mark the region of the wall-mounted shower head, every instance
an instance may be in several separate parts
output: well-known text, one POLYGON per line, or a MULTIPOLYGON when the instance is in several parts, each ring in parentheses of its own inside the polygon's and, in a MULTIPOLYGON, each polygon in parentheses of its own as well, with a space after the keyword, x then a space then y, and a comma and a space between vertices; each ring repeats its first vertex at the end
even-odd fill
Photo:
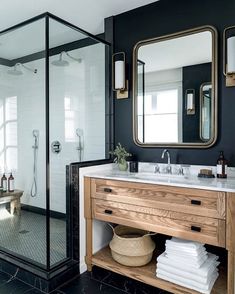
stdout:
POLYGON ((83 62, 82 61, 82 59, 80 58, 75 58, 68 53, 69 52, 63 51, 62 51, 59 56, 59 59, 57 60, 52 61, 51 64, 55 66, 64 67, 69 65, 69 62, 68 61, 63 59, 63 55, 65 55, 71 59, 78 62, 79 63, 83 62))
POLYGON ((25 64, 20 63, 16 63, 14 66, 7 71, 8 74, 17 76, 22 75, 23 75, 23 73, 22 68, 27 69, 27 70, 32 72, 36 74, 37 73, 37 69, 33 69, 29 67, 24 65, 25 64))

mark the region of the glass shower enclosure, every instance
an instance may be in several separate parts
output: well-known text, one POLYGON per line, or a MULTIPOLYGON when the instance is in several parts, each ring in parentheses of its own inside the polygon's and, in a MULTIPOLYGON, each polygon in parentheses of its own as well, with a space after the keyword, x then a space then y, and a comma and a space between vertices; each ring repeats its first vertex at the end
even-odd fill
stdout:
POLYGON ((107 131, 109 122, 108 113, 107 82, 105 61, 110 46, 104 41, 46 12, 0 33, 0 176, 4 173, 8 178, 10 173, 14 175, 15 187, 14 192, 0 192, 0 250, 1 256, 11 256, 45 270, 49 270, 73 258, 72 229, 72 218, 71 209, 73 205, 66 180, 66 166, 73 162, 80 162, 107 158, 109 143, 109 135, 107 131), (20 206, 17 212, 10 210, 12 196, 20 198, 20 206))

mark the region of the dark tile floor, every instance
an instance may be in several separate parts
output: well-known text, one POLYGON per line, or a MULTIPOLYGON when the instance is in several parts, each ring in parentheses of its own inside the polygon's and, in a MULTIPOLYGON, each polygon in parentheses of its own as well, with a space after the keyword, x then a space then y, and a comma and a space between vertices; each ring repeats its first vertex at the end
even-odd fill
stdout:
MULTIPOLYGON (((85 272, 79 277, 70 282, 56 290, 51 293, 52 294, 97 294, 101 293, 106 294, 121 294, 125 293, 132 294, 171 294, 147 285, 122 276, 99 268, 94 268, 92 273, 85 272)), ((41 294, 43 293, 34 288, 22 282, 7 274, 0 272, 0 294, 41 294)))

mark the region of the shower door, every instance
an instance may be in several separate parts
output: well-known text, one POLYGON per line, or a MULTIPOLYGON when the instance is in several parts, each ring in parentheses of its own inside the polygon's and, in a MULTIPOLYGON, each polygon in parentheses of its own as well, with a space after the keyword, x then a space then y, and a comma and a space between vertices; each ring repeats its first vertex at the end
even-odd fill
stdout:
POLYGON ((41 17, 0 33, 0 70, 1 74, 0 85, 0 174, 5 173, 7 178, 12 171, 15 183, 15 192, 1 192, 0 217, 0 251, 17 257, 45 269, 47 265, 47 225, 45 213, 46 209, 46 136, 45 115, 46 117, 45 88, 45 19, 41 17), (15 193, 23 194, 20 198, 21 207, 16 214, 10 208, 10 203, 1 199, 7 199, 7 195, 14 198, 15 193))
POLYGON ((69 174, 65 168, 72 163, 105 159, 109 148, 109 123, 107 86, 105 73, 108 50, 104 42, 47 12, 6 30, 0 32, 0 178, 4 172, 8 178, 12 172, 15 179, 15 191, 10 195, 0 190, 0 258, 14 258, 43 271, 57 270, 61 266, 77 263, 79 253, 74 254, 72 235, 79 239, 78 224, 74 224, 73 211, 73 204, 79 211, 78 200, 75 204, 71 194, 69 174), (15 214, 11 208, 8 197, 15 197, 20 194, 21 207, 15 214))
MULTIPOLYGON (((105 77, 105 61, 106 45, 96 41, 77 30, 67 26, 60 22, 50 19, 49 24, 49 42, 50 48, 49 71, 49 112, 50 172, 50 265, 54 266, 61 260, 71 257, 72 252, 70 234, 72 218, 71 211, 71 203, 74 201, 70 197, 68 189, 66 194, 66 166, 72 163, 101 159, 105 159, 107 151, 106 148, 107 143, 106 128, 107 117, 106 112, 105 77)), ((67 189, 68 187, 68 177, 67 179, 67 189)), ((79 235, 78 231, 74 233, 79 235)))

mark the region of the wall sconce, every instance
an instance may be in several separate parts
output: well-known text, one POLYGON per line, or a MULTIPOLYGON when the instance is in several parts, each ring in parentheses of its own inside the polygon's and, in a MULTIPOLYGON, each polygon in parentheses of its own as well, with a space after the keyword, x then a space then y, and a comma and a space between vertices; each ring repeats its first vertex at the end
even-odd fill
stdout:
POLYGON ((195 90, 193 89, 187 89, 186 92, 185 100, 186 102, 186 107, 187 115, 194 115, 195 113, 195 90))
POLYGON ((235 29, 235 26, 231 26, 227 28, 226 28, 223 33, 223 55, 224 53, 223 60, 223 72, 226 78, 226 87, 230 87, 235 86, 235 34, 227 37, 227 34, 230 30, 235 29))
POLYGON ((121 99, 128 98, 128 80, 126 80, 126 60, 125 53, 123 52, 119 52, 112 55, 112 69, 113 67, 112 73, 112 77, 113 91, 116 91, 116 95, 117 99, 121 99))

